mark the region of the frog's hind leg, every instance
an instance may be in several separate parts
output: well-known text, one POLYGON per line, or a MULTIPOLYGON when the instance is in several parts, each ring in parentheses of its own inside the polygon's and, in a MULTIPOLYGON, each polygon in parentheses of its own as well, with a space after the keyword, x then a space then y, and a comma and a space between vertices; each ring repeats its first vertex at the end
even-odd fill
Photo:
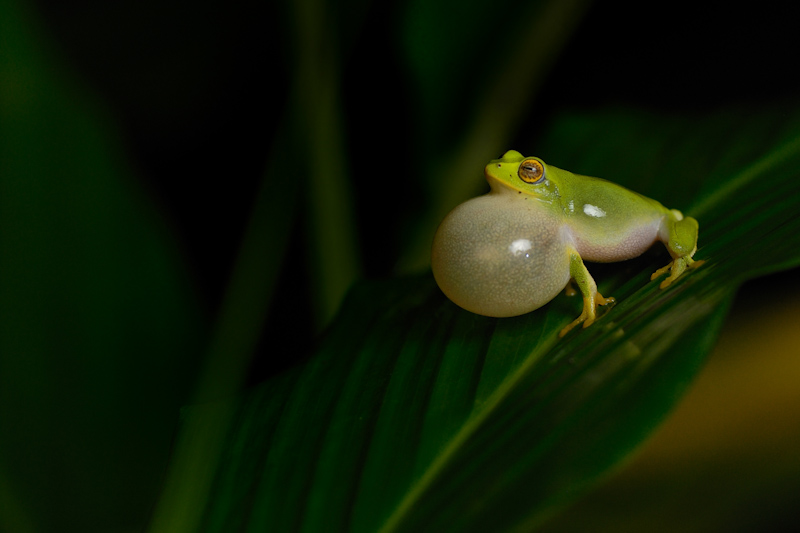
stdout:
POLYGON ((659 269, 651 275, 651 281, 669 271, 670 275, 658 285, 662 289, 666 288, 688 268, 695 268, 702 265, 704 261, 696 261, 692 258, 696 251, 699 226, 697 220, 691 217, 684 217, 678 210, 673 210, 664 218, 658 238, 663 241, 673 259, 668 265, 659 269))
MULTIPOLYGON (((612 304, 616 301, 613 297, 605 298, 597 291, 596 284, 592 277, 586 268, 579 254, 575 251, 571 251, 570 256, 570 274, 577 284, 583 297, 583 310, 580 316, 560 331, 559 338, 565 335, 578 324, 583 323, 584 328, 590 326, 596 319, 596 305, 603 305, 612 304)), ((576 293, 569 282, 566 289, 568 295, 576 293)))

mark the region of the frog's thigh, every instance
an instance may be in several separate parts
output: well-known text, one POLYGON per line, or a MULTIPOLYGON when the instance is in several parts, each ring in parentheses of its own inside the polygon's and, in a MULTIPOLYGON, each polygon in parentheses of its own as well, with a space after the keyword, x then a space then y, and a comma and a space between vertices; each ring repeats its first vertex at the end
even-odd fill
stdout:
POLYGON ((697 242, 699 226, 697 220, 691 217, 686 217, 680 220, 670 216, 666 222, 668 235, 668 239, 666 243, 668 249, 673 258, 690 257, 695 253, 697 242))
POLYGON ((660 288, 665 289, 688 268, 692 268, 701 265, 703 261, 694 261, 692 257, 696 251, 699 225, 695 218, 689 217, 681 219, 671 216, 664 222, 668 237, 665 242, 669 252, 673 259, 668 265, 659 269, 651 276, 652 280, 669 271, 670 275, 660 284, 660 288))

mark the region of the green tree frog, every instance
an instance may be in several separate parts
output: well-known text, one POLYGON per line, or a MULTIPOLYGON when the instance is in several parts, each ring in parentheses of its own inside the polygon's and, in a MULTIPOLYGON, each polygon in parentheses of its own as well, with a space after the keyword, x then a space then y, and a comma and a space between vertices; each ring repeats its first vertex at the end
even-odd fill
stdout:
POLYGON ((691 259, 697 250, 698 221, 649 198, 602 179, 574 174, 547 164, 539 158, 524 156, 512 150, 485 165, 485 176, 491 187, 490 192, 459 205, 441 223, 434 238, 432 252, 433 274, 441 290, 456 304, 474 313, 495 317, 509 317, 527 313, 549 303, 565 286, 568 294, 576 294, 571 283, 576 282, 583 296, 583 310, 580 316, 560 331, 561 337, 580 323, 586 328, 596 320, 596 306, 614 303, 614 298, 605 298, 597 291, 596 284, 583 262, 616 262, 639 256, 657 241, 663 241, 673 260, 652 275, 652 279, 669 272, 659 287, 666 288, 688 268, 699 266, 702 262, 691 259))

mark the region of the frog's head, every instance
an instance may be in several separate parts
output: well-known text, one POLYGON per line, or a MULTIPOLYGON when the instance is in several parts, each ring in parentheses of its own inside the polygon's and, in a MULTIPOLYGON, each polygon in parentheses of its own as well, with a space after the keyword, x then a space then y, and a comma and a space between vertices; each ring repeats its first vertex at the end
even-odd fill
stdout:
POLYGON ((541 159, 534 157, 526 157, 514 150, 509 150, 499 159, 490 161, 485 168, 485 175, 491 187, 493 192, 502 192, 509 191, 541 197, 549 197, 554 193, 554 188, 548 167, 541 159))

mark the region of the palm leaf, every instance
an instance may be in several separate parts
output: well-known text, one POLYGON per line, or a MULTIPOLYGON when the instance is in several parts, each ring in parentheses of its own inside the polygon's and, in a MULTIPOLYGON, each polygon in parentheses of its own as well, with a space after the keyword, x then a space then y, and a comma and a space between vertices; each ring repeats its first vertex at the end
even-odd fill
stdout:
POLYGON ((222 406, 189 408, 185 413, 185 439, 204 439, 211 435, 220 444, 199 463, 180 456, 188 476, 202 472, 208 482, 189 508, 180 484, 168 490, 153 530, 191 525, 202 530, 405 531, 472 531, 529 529, 571 500, 639 444, 665 416, 703 364, 738 286, 749 278, 800 264, 799 114, 728 110, 703 117, 666 117, 616 109, 610 113, 561 116, 540 143, 546 160, 570 169, 563 146, 572 150, 573 170, 627 182, 637 175, 645 185, 641 191, 697 217, 702 227, 698 257, 707 263, 664 291, 648 278, 668 258, 662 250, 623 264, 590 267, 604 293, 612 293, 620 302, 591 327, 557 341, 556 332, 577 314, 580 303, 561 296, 537 312, 510 319, 481 318, 458 308, 440 294, 429 276, 360 284, 355 288, 315 354, 306 363, 264 383, 236 401, 222 406), (637 164, 622 164, 628 151, 637 164))

